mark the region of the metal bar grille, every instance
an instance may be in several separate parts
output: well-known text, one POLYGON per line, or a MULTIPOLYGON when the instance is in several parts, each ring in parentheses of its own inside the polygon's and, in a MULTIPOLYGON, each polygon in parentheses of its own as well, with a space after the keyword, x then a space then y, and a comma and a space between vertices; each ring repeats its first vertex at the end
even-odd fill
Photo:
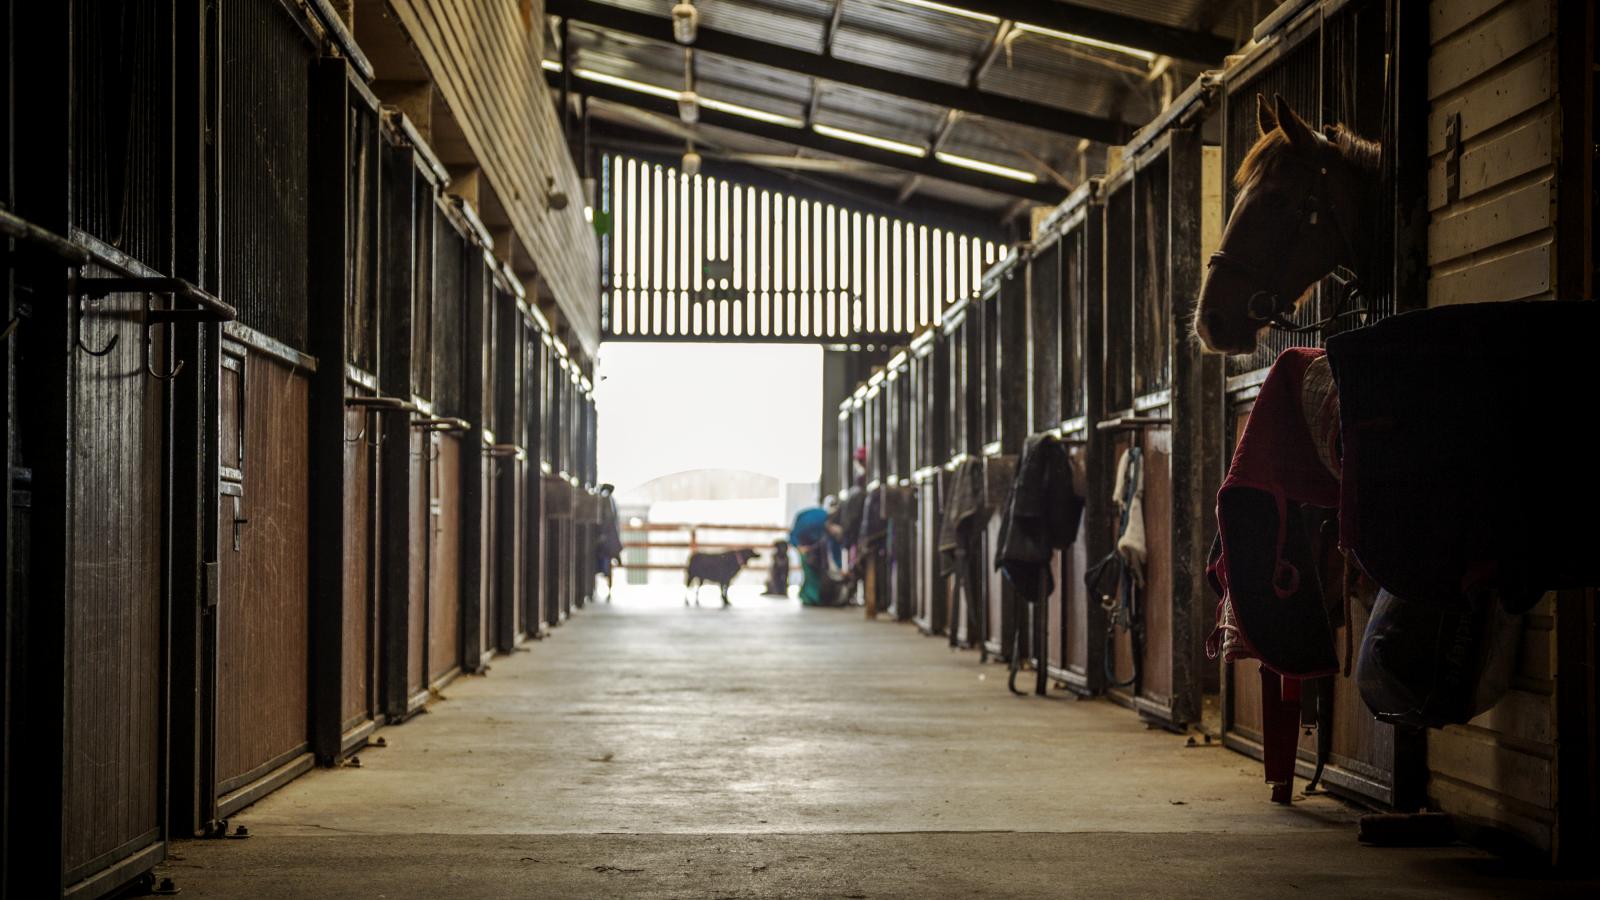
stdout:
POLYGON ((705 175, 686 177, 669 166, 625 156, 606 156, 603 207, 613 217, 603 252, 602 326, 608 340, 836 341, 904 337, 941 320, 949 302, 976 293, 985 263, 994 261, 998 247, 984 238, 705 175))
POLYGON ((173 108, 171 4, 160 0, 119 3, 77 0, 73 4, 73 92, 70 200, 73 224, 159 272, 167 272, 171 263, 173 108))
POLYGON ((1037 431, 1052 427, 1061 420, 1061 378, 1050 376, 1060 370, 1062 295, 1061 273, 1062 259, 1062 242, 1058 240, 1045 245, 1029 262, 1030 311, 1030 347, 1033 378, 1032 428, 1037 431))
POLYGON ((413 157, 411 200, 412 204, 413 278, 411 326, 412 357, 411 388, 416 395, 427 398, 434 397, 433 376, 432 300, 434 288, 436 219, 442 216, 436 204, 434 185, 422 171, 420 162, 413 157))
POLYGON ((307 349, 308 327, 307 282, 309 146, 309 81, 314 49, 277 0, 235 0, 222 11, 221 183, 221 219, 220 298, 235 306, 240 322, 301 350, 307 349))
POLYGON ((380 131, 377 111, 359 99, 353 99, 350 105, 348 147, 347 233, 350 283, 347 287, 346 327, 349 362, 364 371, 374 372, 376 363, 378 256, 376 249, 378 224, 379 156, 380 131))
POLYGON ((1083 341, 1087 326, 1086 285, 1086 228, 1099 226, 1099 217, 1086 217, 1085 222, 1066 232, 1059 241, 1061 266, 1060 273, 1060 345, 1059 368, 1061 375, 1060 398, 1062 420, 1086 414, 1086 393, 1083 367, 1084 353, 1083 341))
POLYGON ((1170 287, 1169 237, 1170 233, 1170 151, 1165 151, 1135 174, 1134 187, 1135 240, 1133 249, 1135 272, 1133 319, 1134 397, 1142 396, 1166 389, 1171 386, 1171 363, 1169 349, 1172 326, 1172 301, 1170 287))
POLYGON ((460 412, 465 402, 465 375, 466 307, 469 280, 466 269, 471 256, 467 240, 455 227, 447 215, 439 214, 434 217, 435 247, 435 276, 433 280, 432 326, 433 388, 431 398, 446 415, 460 412))
MULTIPOLYGON (((1236 193, 1230 178, 1260 134, 1256 122, 1256 96, 1280 94, 1315 127, 1343 123, 1367 139, 1377 139, 1382 133, 1384 102, 1385 4, 1380 2, 1351 3, 1324 21, 1295 47, 1248 80, 1227 86, 1224 104, 1224 173, 1227 178, 1226 199, 1230 213, 1236 193)), ((1316 346, 1321 342, 1316 334, 1295 335, 1271 330, 1262 334, 1256 353, 1228 358, 1227 375, 1242 375, 1268 367, 1283 350, 1296 346, 1316 346)), ((1381 266, 1379 271, 1363 273, 1363 291, 1374 319, 1393 313, 1392 272, 1381 266)), ((1335 305, 1340 287, 1326 280, 1304 301, 1292 319, 1297 325, 1316 321, 1335 305)), ((1374 238, 1379 247, 1392 247, 1394 240, 1389 216, 1382 216, 1359 227, 1382 229, 1374 238)), ((1393 172, 1384 172, 1384 197, 1393 200, 1393 172)))
POLYGON ((1133 405, 1133 349, 1131 340, 1133 296, 1134 194, 1131 181, 1124 180, 1109 190, 1105 203, 1105 228, 1104 313, 1105 319, 1104 408, 1109 413, 1125 410, 1133 405))

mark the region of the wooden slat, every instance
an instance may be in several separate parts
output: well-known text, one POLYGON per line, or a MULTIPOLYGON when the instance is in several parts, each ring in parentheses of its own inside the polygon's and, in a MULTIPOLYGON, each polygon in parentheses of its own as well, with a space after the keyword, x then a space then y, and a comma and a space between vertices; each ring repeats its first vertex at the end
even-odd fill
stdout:
POLYGON ((1506 122, 1552 98, 1555 90, 1553 79, 1554 66, 1553 53, 1539 53, 1475 83, 1469 88, 1431 106, 1428 122, 1428 152, 1431 157, 1446 150, 1446 132, 1449 118, 1458 112, 1461 116, 1461 141, 1468 141, 1506 122))
POLYGON ((1496 735, 1458 727, 1450 727, 1431 734, 1428 743, 1428 765, 1433 772, 1547 809, 1551 807, 1553 782, 1552 764, 1550 759, 1519 751, 1496 739, 1496 735))
POLYGON ((1470 206, 1458 205, 1447 215, 1434 217, 1428 232, 1428 262, 1434 265, 1445 262, 1541 231, 1552 226, 1554 180, 1547 177, 1490 200, 1470 206))
MULTIPOLYGON (((1512 180, 1552 166, 1555 146, 1554 115, 1551 111, 1527 123, 1480 143, 1471 142, 1464 148, 1459 165, 1459 196, 1464 199, 1512 180)), ((1440 155, 1429 166, 1428 204, 1430 211, 1440 210, 1447 202, 1446 160, 1440 155)))
POLYGON ((1429 9, 1429 23, 1430 41, 1436 43, 1448 37, 1469 24, 1479 19, 1502 4, 1505 0, 1450 0, 1450 2, 1439 2, 1431 3, 1429 9))
POLYGON ((1487 302, 1530 298, 1546 294, 1551 290, 1552 264, 1552 247, 1548 237, 1537 244, 1492 257, 1445 275, 1435 275, 1429 283, 1428 304, 1434 306, 1476 302, 1487 302))
POLYGON ((1429 63, 1429 97, 1435 98, 1491 70, 1550 34, 1552 20, 1550 0, 1516 0, 1504 5, 1466 31, 1446 39, 1434 47, 1429 63))

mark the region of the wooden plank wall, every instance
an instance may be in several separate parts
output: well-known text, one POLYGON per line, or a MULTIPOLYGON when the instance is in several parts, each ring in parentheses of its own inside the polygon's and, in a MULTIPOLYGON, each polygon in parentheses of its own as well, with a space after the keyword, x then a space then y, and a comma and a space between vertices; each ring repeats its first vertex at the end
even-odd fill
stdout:
MULTIPOLYGON (((1432 0, 1429 10, 1430 30, 1428 150, 1429 162, 1428 302, 1430 306, 1472 302, 1548 298, 1555 294, 1556 165, 1559 128, 1554 0, 1432 0), (1451 149, 1451 121, 1459 114, 1459 150, 1451 149), (1453 187, 1450 170, 1460 171, 1453 187)), ((1555 606, 1548 596, 1525 619, 1513 690, 1497 706, 1465 725, 1428 734, 1429 796, 1442 809, 1466 820, 1503 827, 1547 851, 1553 845, 1555 813, 1555 606)))
POLYGON ((598 253, 594 235, 583 215, 583 189, 540 65, 544 2, 520 0, 388 0, 388 6, 407 34, 460 127, 485 176, 503 204, 514 229, 583 348, 592 356, 598 347, 598 253), (547 209, 548 177, 571 199, 564 211, 547 209))

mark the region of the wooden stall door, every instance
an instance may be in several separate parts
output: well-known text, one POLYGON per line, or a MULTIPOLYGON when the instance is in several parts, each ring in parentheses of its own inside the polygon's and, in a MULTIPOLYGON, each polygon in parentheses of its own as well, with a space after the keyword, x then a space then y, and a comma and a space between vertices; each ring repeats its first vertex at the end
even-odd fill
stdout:
POLYGON ((461 665, 461 500, 460 481, 462 442, 456 434, 434 432, 431 436, 433 451, 429 481, 429 515, 431 523, 428 552, 427 649, 426 653, 428 685, 437 687, 457 673, 461 665))
MULTIPOLYGON (((120 294, 99 302, 99 314, 84 317, 83 344, 98 348, 117 338, 111 352, 99 358, 73 353, 71 427, 76 451, 72 457, 72 535, 71 602, 66 612, 66 730, 62 810, 63 883, 71 884, 162 841, 161 785, 164 602, 162 501, 167 447, 163 412, 164 384, 143 374, 141 358, 142 331, 132 317, 140 299, 120 294)), ((157 331, 151 353, 159 360, 165 349, 157 331)))
POLYGON ((344 496, 342 505, 344 545, 342 625, 341 731, 346 733, 374 719, 378 705, 376 667, 377 626, 376 555, 375 453, 372 446, 380 423, 364 409, 352 407, 346 409, 344 444, 344 496))
MULTIPOLYGON (((1187 719, 1187 699, 1177 697, 1173 663, 1175 631, 1172 541, 1173 475, 1171 468, 1172 433, 1169 427, 1146 429, 1139 433, 1144 475, 1143 512, 1148 553, 1145 569, 1145 586, 1141 603, 1144 619, 1144 637, 1135 705, 1142 715, 1166 725, 1182 725, 1187 719)), ((1162 417, 1166 413, 1159 409, 1151 414, 1162 417)))
POLYGON ((431 513, 430 458, 434 438, 429 432, 413 429, 411 435, 409 498, 410 539, 406 623, 406 712, 412 712, 426 700, 428 683, 427 659, 429 640, 428 632, 430 552, 434 523, 431 513))
POLYGON ((512 652, 525 635, 527 622, 524 611, 526 585, 525 576, 524 511, 527 503, 526 461, 513 456, 486 460, 495 483, 493 502, 490 506, 495 521, 490 557, 486 562, 486 576, 494 580, 494 602, 493 643, 488 646, 502 653, 512 652))
POLYGON ((479 513, 480 531, 479 553, 478 630, 478 647, 480 667, 493 654, 495 646, 494 627, 501 599, 498 589, 497 566, 496 560, 499 548, 497 506, 498 480, 495 476, 497 461, 486 453, 482 459, 480 472, 481 498, 479 513))
POLYGON ((217 677, 215 698, 215 777, 220 817, 254 799, 253 785, 285 776, 288 766, 309 766, 307 722, 309 627, 308 521, 309 443, 309 382, 303 373, 272 357, 231 345, 223 359, 221 378, 221 438, 222 476, 219 488, 219 561, 217 677))
MULTIPOLYGON (((1057 602, 1053 604, 1052 615, 1060 618, 1059 637, 1052 637, 1050 651, 1059 655, 1059 671, 1050 673, 1079 693, 1088 693, 1092 682, 1089 676, 1089 641, 1097 638, 1089 629, 1091 599, 1083 578, 1091 562, 1088 556, 1088 520, 1085 512, 1085 521, 1080 524, 1078 540, 1057 556, 1057 602)), ((1075 487, 1079 496, 1087 496, 1087 447, 1079 443, 1069 449, 1075 487)))
POLYGON ((916 590, 918 615, 917 623, 923 633, 931 635, 944 633, 948 608, 948 578, 940 575, 940 563, 937 544, 940 519, 940 498, 936 478, 929 478, 917 488, 918 526, 916 537, 917 557, 917 571, 916 590))

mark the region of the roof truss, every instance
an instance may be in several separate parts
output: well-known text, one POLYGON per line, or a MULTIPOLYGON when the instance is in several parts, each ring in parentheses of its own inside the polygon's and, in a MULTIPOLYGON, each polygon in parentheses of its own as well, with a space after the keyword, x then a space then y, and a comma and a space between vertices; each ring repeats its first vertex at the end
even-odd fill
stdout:
MULTIPOLYGON (((1111 144, 1124 143, 1134 129, 1121 121, 1076 112, 966 86, 952 84, 842 60, 829 55, 802 50, 751 37, 714 30, 701 25, 693 47, 698 52, 710 53, 808 76, 1016 124, 1111 144)), ((587 0, 546 0, 546 12, 603 29, 670 44, 674 43, 671 19, 587 0)), ((1052 6, 1047 3, 1026 6, 1052 6)))
MULTIPOLYGON (((827 136, 805 128, 792 128, 703 107, 699 112, 699 122, 715 127, 898 170, 1045 204, 1056 204, 1066 197, 1066 190, 1049 183, 1030 183, 944 163, 932 157, 917 157, 827 136)), ((679 115, 676 101, 613 85, 585 79, 575 73, 570 83, 573 91, 613 103, 636 108, 675 118, 679 115)), ((545 71, 547 80, 553 87, 560 88, 562 72, 545 71)))

